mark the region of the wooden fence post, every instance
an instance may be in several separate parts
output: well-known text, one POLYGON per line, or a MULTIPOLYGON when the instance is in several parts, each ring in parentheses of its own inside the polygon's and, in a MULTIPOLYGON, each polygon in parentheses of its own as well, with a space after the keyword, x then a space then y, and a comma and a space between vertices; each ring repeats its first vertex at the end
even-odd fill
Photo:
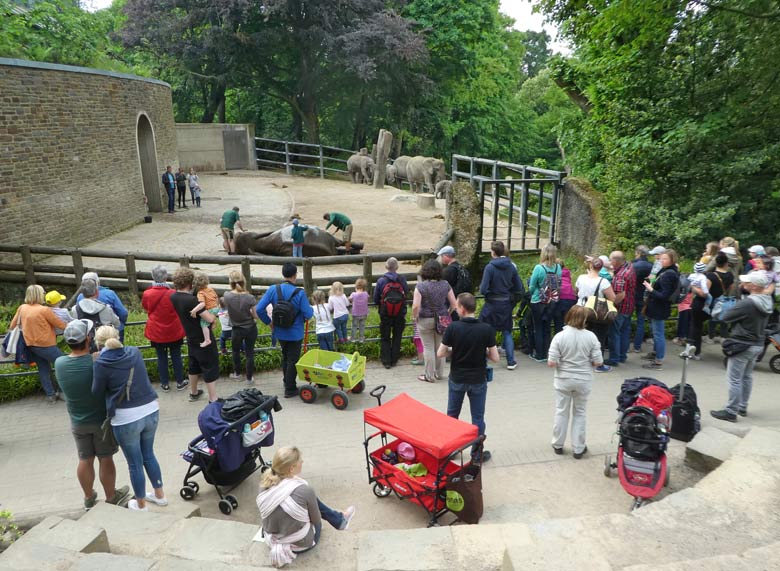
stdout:
POLYGON ((252 289, 251 266, 250 261, 245 257, 241 261, 242 272, 244 279, 246 288, 249 293, 252 293, 252 289))
POLYGON ((311 296, 315 288, 313 277, 313 261, 309 258, 305 258, 303 261, 303 273, 304 289, 307 295, 311 296))
POLYGON ((370 295, 373 290, 373 264, 370 256, 364 254, 363 259, 363 268, 362 277, 366 280, 367 284, 367 291, 370 295))
POLYGON ((179 262, 180 267, 184 268, 188 268, 189 266, 189 257, 185 255, 186 256, 181 256, 179 262))
POLYGON ((28 286, 36 283, 35 273, 33 265, 33 260, 30 245, 22 245, 20 249, 25 275, 25 280, 28 286))
POLYGON ((290 153, 289 155, 289 144, 286 140, 284 144, 285 148, 285 160, 286 174, 289 175, 291 174, 290 153))
POLYGON ((139 294, 135 258, 132 253, 125 256, 125 262, 127 274, 128 286, 131 295, 136 299, 138 298, 139 294))
POLYGON ((75 279, 77 287, 81 283, 84 272, 83 260, 82 255, 80 250, 76 249, 71 253, 75 279))
POLYGON ((323 149, 323 145, 319 144, 319 162, 320 178, 324 180, 324 162, 323 149))

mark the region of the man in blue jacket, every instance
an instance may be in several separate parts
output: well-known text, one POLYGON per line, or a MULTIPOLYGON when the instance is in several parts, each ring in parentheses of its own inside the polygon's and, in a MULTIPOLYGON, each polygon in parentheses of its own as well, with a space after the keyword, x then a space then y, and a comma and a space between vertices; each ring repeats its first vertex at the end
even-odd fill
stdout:
POLYGON ((172 167, 168 165, 166 171, 162 176, 162 183, 167 193, 168 199, 168 214, 173 214, 174 213, 176 189, 176 178, 172 171, 172 167))
MULTIPOLYGON (((82 283, 86 280, 94 280, 98 287, 98 293, 97 300, 109 306, 114 311, 120 322, 117 328, 119 332, 120 341, 124 343, 124 334, 125 326, 128 316, 128 311, 125 307, 120 299, 114 291, 107 287, 100 286, 100 282, 98 274, 94 272, 88 272, 82 275, 82 283)), ((76 302, 77 304, 82 301, 85 297, 83 293, 79 293, 76 302)))
POLYGON ((304 335, 304 322, 310 319, 313 314, 313 310, 304 291, 295 286, 297 275, 297 268, 295 264, 288 262, 283 265, 282 272, 285 281, 279 286, 269 288, 256 306, 256 312, 261 321, 267 325, 271 324, 271 319, 268 315, 266 309, 268 305, 273 305, 275 309, 280 298, 278 293, 280 289, 282 299, 291 303, 295 311, 295 317, 291 327, 283 327, 275 326, 274 335, 280 344, 282 355, 282 363, 284 394, 285 399, 298 396, 298 390, 296 386, 296 364, 300 357, 302 343, 304 335))

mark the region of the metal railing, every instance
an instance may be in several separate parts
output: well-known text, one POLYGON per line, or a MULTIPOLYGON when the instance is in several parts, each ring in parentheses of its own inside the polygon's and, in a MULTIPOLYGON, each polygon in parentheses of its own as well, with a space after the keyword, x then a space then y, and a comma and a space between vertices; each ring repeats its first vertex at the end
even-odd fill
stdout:
POLYGON ((358 151, 318 144, 287 141, 255 137, 256 159, 258 166, 275 167, 285 170, 286 174, 291 175, 296 170, 317 170, 321 179, 328 172, 349 175, 346 167, 347 159, 358 151))

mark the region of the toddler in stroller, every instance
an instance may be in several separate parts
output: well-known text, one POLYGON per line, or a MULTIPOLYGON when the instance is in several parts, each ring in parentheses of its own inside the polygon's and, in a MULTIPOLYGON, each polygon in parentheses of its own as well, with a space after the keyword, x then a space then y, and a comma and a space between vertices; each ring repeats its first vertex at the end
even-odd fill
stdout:
POLYGON ((616 462, 609 455, 605 456, 604 475, 610 478, 613 470, 617 469, 621 485, 627 493, 634 497, 633 509, 639 508, 645 500, 655 497, 669 481, 669 470, 667 465, 666 450, 669 439, 668 433, 671 425, 670 410, 674 400, 672 394, 663 383, 654 379, 640 379, 628 379, 623 385, 618 401, 620 414, 617 421, 619 441, 616 462), (636 388, 642 387, 637 393, 636 388))
POLYGON ((182 456, 189 465, 179 495, 186 500, 192 500, 199 491, 199 485, 192 478, 201 472, 206 482, 214 486, 219 496, 219 510, 227 516, 239 505, 237 499, 228 493, 258 469, 264 470, 269 465, 262 459, 261 448, 274 445, 274 429, 272 413, 283 409, 276 396, 267 396, 254 387, 237 392, 224 400, 220 399, 207 405, 197 418, 201 434, 191 441, 182 456))

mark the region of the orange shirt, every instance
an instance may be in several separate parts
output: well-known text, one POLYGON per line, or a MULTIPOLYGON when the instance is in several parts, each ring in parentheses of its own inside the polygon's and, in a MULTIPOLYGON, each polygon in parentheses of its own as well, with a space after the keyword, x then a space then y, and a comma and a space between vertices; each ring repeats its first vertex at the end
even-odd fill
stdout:
POLYGON ((207 287, 198 291, 197 296, 198 300, 204 304, 206 310, 209 310, 217 308, 219 304, 218 296, 215 290, 209 287, 207 287))
POLYGON ((18 309, 9 327, 13 328, 20 324, 23 334, 25 342, 28 346, 41 347, 50 347, 56 345, 56 339, 55 328, 63 330, 67 325, 59 318, 54 313, 50 307, 37 304, 23 304, 18 309))

